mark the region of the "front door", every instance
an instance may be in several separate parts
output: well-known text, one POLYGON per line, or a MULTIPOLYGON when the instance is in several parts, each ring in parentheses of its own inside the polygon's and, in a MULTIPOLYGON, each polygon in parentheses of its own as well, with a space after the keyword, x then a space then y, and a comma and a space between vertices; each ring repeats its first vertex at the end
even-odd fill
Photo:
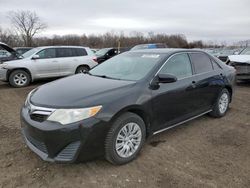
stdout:
POLYGON ((42 50, 35 55, 37 55, 40 57, 37 59, 33 59, 32 61, 32 65, 33 69, 35 72, 36 77, 41 78, 53 77, 60 76, 59 67, 59 63, 57 58, 56 57, 55 49, 53 48, 50 48, 42 50))
POLYGON ((196 89, 194 84, 194 80, 192 66, 189 57, 186 53, 179 53, 171 57, 160 70, 159 73, 166 74, 171 74, 176 76, 178 80, 173 83, 168 83, 160 84, 158 90, 152 90, 153 101, 154 125, 153 132, 167 127, 187 119, 199 113, 199 109, 197 107, 196 100, 198 96, 196 94, 196 89))

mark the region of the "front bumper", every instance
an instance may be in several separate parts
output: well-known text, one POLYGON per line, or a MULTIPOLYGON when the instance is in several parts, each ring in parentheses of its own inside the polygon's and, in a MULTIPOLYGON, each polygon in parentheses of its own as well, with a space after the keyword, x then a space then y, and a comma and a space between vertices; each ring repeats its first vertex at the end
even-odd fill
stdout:
POLYGON ((236 70, 236 78, 239 80, 249 80, 250 78, 250 64, 248 63, 247 63, 231 62, 231 66, 233 66, 236 70))
POLYGON ((68 163, 72 163, 78 161, 91 160, 96 157, 103 156, 104 152, 104 144, 107 132, 109 128, 109 124, 103 121, 93 118, 76 123, 65 126, 60 125, 62 124, 46 121, 42 122, 38 122, 31 119, 27 108, 23 107, 21 111, 21 123, 23 136, 26 143, 29 148, 41 158, 46 161, 51 162, 68 163))
POLYGON ((5 81, 7 81, 7 71, 9 70, 1 68, 0 69, 0 80, 5 81))

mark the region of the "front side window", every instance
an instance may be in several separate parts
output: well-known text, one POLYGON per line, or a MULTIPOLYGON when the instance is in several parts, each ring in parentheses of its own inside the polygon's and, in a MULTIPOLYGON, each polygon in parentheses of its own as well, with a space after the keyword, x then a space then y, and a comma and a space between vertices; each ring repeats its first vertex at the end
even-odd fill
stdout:
POLYGON ((38 56, 39 54, 39 58, 42 59, 55 58, 56 57, 56 53, 54 48, 48 48, 50 49, 45 49, 37 53, 38 56))
POLYGON ((193 63, 196 74, 204 73, 209 72, 213 70, 212 64, 210 59, 206 54, 202 53, 190 53, 190 56, 193 63))
POLYGON ((192 68, 190 60, 187 54, 185 53, 181 53, 183 54, 177 54, 170 58, 160 71, 159 73, 167 74, 171 74, 177 77, 177 79, 181 79, 183 78, 192 76, 192 68))

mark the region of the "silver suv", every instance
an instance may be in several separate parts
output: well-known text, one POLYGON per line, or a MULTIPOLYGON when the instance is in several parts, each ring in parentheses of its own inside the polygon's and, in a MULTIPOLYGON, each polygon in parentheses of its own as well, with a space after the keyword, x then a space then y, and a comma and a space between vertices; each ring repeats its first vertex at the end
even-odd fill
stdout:
POLYGON ((0 64, 0 80, 4 81, 8 81, 12 86, 17 87, 23 87, 28 85, 32 81, 44 78, 61 77, 71 75, 78 73, 82 73, 89 70, 98 64, 96 61, 96 58, 93 53, 88 47, 68 46, 47 46, 45 47, 38 47, 31 50, 23 54, 23 58, 18 60, 9 61, 2 64, 0 64))

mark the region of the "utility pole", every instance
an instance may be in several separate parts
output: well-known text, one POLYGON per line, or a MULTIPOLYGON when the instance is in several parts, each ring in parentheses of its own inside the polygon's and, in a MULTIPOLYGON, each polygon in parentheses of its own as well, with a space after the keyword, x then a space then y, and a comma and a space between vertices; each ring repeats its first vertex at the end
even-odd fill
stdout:
POLYGON ((119 39, 117 40, 118 44, 118 55, 120 52, 120 46, 121 44, 119 39))

